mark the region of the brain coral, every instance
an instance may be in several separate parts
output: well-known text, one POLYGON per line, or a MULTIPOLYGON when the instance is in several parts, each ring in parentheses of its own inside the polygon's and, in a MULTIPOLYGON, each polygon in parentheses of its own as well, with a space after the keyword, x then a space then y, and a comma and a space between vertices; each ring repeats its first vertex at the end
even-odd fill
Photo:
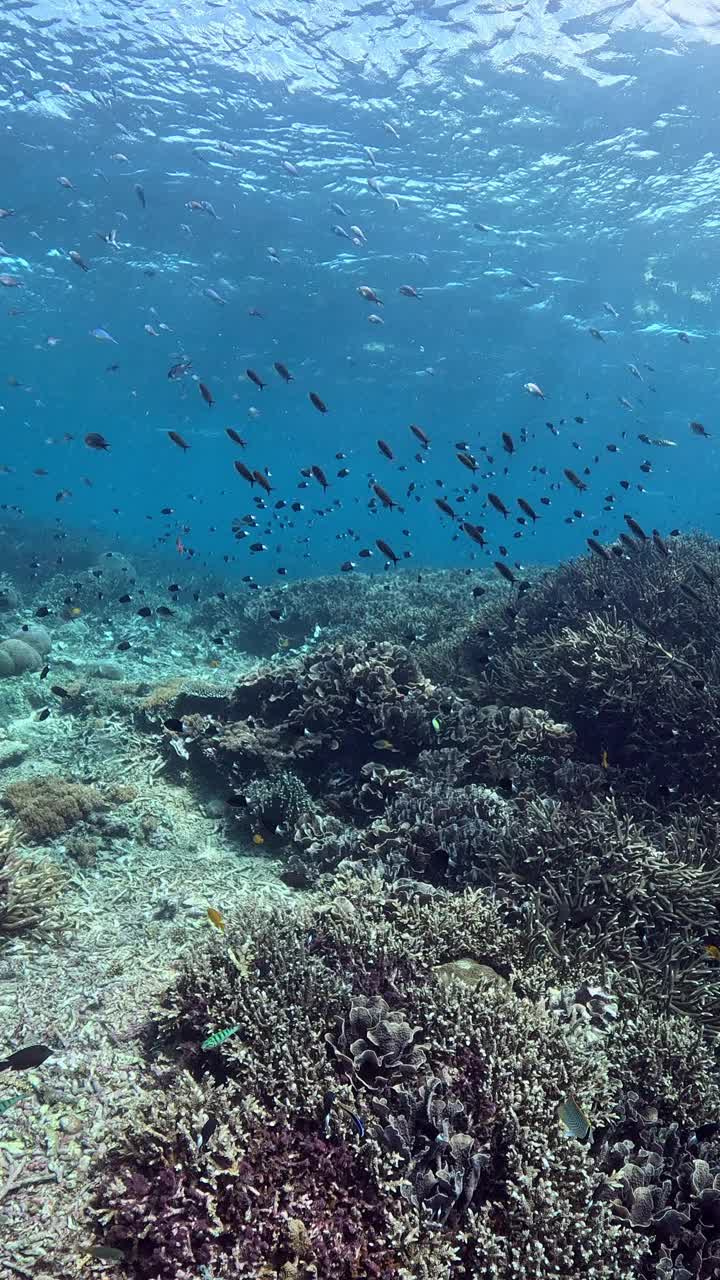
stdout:
POLYGON ((20 639, 7 639, 0 644, 0 652, 3 656, 2 661, 3 674, 14 675, 19 675, 29 671, 39 671, 42 666, 42 657, 31 645, 20 639), (9 669, 8 664, 13 668, 9 669))
POLYGON ((52 643, 51 636, 45 627, 37 624, 25 624, 11 633, 10 639, 23 641, 43 657, 49 653, 52 643))
POLYGON ((33 624, 29 624, 16 629, 10 637, 0 643, 0 677, 7 677, 40 670, 51 647, 51 637, 44 627, 33 624))

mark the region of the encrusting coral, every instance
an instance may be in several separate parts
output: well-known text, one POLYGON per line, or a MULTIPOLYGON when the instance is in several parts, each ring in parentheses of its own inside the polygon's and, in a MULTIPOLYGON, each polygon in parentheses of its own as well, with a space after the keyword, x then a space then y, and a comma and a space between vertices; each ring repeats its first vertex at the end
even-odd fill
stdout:
MULTIPOLYGON (((707 1138, 689 1191, 683 1160, 667 1135, 688 1119, 675 1095, 679 1046, 687 1042, 689 1020, 672 1015, 643 1022, 644 1000, 607 967, 570 983, 536 935, 508 928, 485 892, 425 892, 422 885, 345 873, 303 909, 248 910, 187 963, 145 1037, 156 1085, 98 1164, 94 1206, 99 1241, 122 1250, 129 1273, 140 1280, 190 1280, 205 1268, 212 1276, 352 1280, 495 1280, 504 1276, 621 1280, 648 1275, 654 1258, 677 1262, 687 1239, 673 1234, 659 1198, 641 1220, 623 1211, 623 1184, 615 1175, 647 1139, 647 1117, 663 1115, 664 1130, 652 1130, 675 1180, 674 1205, 696 1231, 715 1178, 707 1138), (569 1098, 589 1113, 595 1134, 585 1146, 566 1135, 560 1117, 569 1098), (635 1057, 647 1064, 640 1088, 634 1088, 635 1057), (202 1045, 219 1028, 232 1032, 219 1045, 202 1045), (643 1122, 628 1128, 631 1100, 643 1122)), ((693 1125, 708 1125, 720 1102, 715 1056, 707 1049, 707 1072, 694 1081, 693 1125)))

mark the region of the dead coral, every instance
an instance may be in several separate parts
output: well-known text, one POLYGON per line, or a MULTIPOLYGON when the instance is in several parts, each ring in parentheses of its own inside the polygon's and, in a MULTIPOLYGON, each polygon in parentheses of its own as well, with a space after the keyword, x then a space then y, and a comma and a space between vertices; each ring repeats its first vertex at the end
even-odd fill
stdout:
POLYGON ((51 913, 62 884, 62 875, 53 863, 28 858, 18 847, 18 832, 15 826, 7 825, 0 828, 0 943, 10 937, 24 932, 43 931, 51 928, 51 913))
POLYGON ((101 794, 96 788, 53 775, 35 777, 10 784, 6 789, 2 798, 4 805, 10 810, 21 826, 26 837, 33 843, 39 843, 56 838, 75 825, 101 810, 105 803, 101 794))

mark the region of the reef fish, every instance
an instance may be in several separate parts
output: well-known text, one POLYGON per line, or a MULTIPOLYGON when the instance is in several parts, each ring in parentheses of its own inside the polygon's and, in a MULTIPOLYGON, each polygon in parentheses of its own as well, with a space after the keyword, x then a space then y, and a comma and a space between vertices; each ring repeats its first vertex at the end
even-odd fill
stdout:
POLYGON ((54 1051, 45 1045, 37 1044, 20 1049, 0 1061, 0 1071, 7 1070, 23 1070, 32 1069, 41 1065, 54 1051))
POLYGON ((209 907, 207 910, 207 916, 210 921, 216 928, 222 932, 225 930, 225 922, 220 911, 213 907, 209 907))
POLYGON ((207 1050, 217 1048, 227 1040, 238 1032, 240 1028, 240 1023, 232 1027, 218 1031, 212 1034, 203 1041, 201 1045, 201 1050, 207 1050))
POLYGON ((558 1115, 565 1129, 566 1135, 583 1141, 589 1135, 591 1127, 590 1121, 578 1105, 570 1098, 563 1102, 558 1109, 558 1115))

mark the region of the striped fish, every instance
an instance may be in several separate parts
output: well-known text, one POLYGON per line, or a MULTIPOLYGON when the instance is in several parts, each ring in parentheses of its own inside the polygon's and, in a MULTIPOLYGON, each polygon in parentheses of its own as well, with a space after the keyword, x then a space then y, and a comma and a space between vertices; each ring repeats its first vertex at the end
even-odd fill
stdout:
POLYGON ((568 1099, 559 1106, 558 1111, 559 1118, 565 1129, 566 1136, 582 1141, 588 1137, 591 1127, 590 1121, 580 1107, 572 1099, 568 1099))
POLYGON ((239 1024, 230 1028, 218 1031, 212 1034, 201 1043, 201 1050, 207 1050, 216 1048, 236 1033, 240 1028, 239 1024))

